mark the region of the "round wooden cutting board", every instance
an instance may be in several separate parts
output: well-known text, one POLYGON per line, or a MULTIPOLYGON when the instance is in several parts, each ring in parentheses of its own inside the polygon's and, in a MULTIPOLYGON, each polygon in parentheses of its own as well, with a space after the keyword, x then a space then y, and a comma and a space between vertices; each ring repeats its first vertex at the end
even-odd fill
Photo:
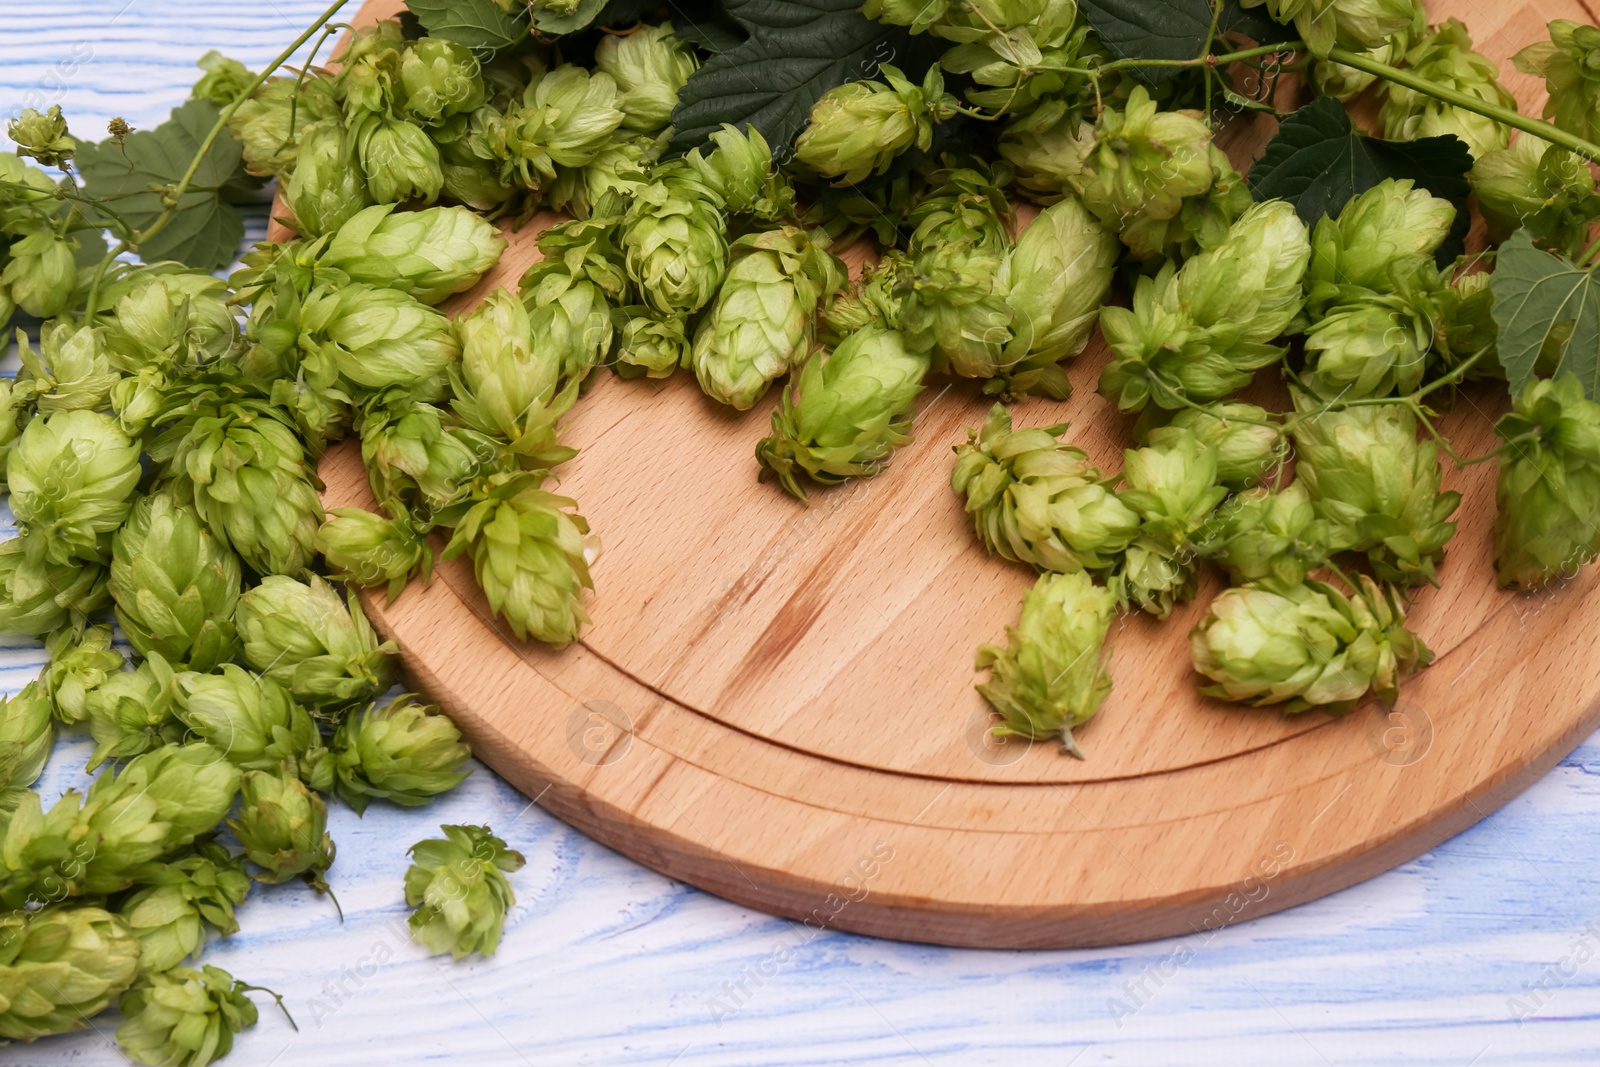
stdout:
MULTIPOLYGON (((440 565, 430 585, 412 584, 391 604, 372 590, 362 600, 377 629, 399 642, 411 683, 455 717, 484 761, 553 813, 648 866, 733 900, 821 927, 954 945, 1028 947, 1093 945, 1209 931, 1318 897, 1405 861, 1478 820, 1545 772, 1595 727, 1600 693, 1600 601, 1593 567, 1537 596, 1497 592, 1490 559, 1494 464, 1447 471, 1446 484, 1464 494, 1440 587, 1420 594, 1411 619, 1439 659, 1404 683, 1399 707, 1366 706, 1342 718, 1242 708, 1198 698, 1186 637, 1220 584, 1213 578, 1165 623, 1130 614, 1112 632, 1114 693, 1078 736, 1088 759, 1064 758, 1053 744, 994 743, 971 661, 979 644, 1002 640, 1034 575, 983 553, 948 483, 952 451, 990 406, 972 383, 935 381, 920 401, 915 440, 882 476, 815 493, 807 507, 758 479, 753 447, 766 432, 776 394, 743 415, 715 406, 684 373, 665 383, 602 378, 568 418, 564 439, 582 450, 559 474, 603 543, 593 567, 592 626, 565 652, 515 640, 487 608, 464 559, 440 565)), ((1072 368, 1071 402, 1025 401, 1012 409, 1020 426, 1071 420, 1069 436, 1107 470, 1119 470, 1129 422, 1093 391, 1106 350, 1098 335, 1072 368)), ((1594 21, 1574 0, 1535 6, 1429 5, 1436 21, 1454 10, 1534 114, 1543 90, 1506 60, 1556 16, 1594 21)), ((1492 448, 1492 422, 1504 407, 1504 385, 1463 392, 1441 426, 1465 455, 1492 448)), ((333 448, 320 464, 328 506, 373 506, 355 446, 333 448)), ((519 232, 496 274, 447 309, 460 312, 525 270, 548 215, 519 232)), ((1237 159, 1248 159, 1271 129, 1242 122, 1227 132, 1237 159)))

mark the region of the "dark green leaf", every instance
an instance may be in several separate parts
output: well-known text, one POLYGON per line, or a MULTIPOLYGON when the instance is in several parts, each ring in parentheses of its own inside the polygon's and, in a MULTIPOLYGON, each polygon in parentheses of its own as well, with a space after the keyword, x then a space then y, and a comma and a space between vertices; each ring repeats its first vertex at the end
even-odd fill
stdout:
MULTIPOLYGON (((80 148, 76 158, 87 196, 103 200, 137 231, 150 227, 163 214, 162 193, 176 187, 220 115, 220 109, 209 100, 191 99, 173 111, 169 120, 153 130, 133 132, 119 146, 111 139, 80 148)), ((173 218, 159 234, 138 249, 144 261, 176 260, 196 269, 215 270, 233 261, 244 235, 243 217, 234 205, 251 199, 261 182, 244 174, 241 145, 225 132, 215 140, 202 161, 173 218)))
POLYGON ((1578 376, 1589 400, 1600 399, 1600 280, 1593 269, 1585 271, 1566 258, 1535 247, 1527 230, 1521 229, 1499 248, 1491 281, 1492 314, 1498 330, 1497 351, 1513 395, 1520 395, 1543 355, 1557 363, 1548 370, 1551 377, 1572 373, 1578 376))
POLYGON ((731 51, 746 40, 747 36, 739 24, 725 17, 719 18, 707 18, 699 22, 674 23, 679 37, 704 50, 715 54, 731 51))
POLYGON ((727 0, 726 12, 748 32, 748 38, 729 50, 718 53, 690 77, 680 94, 672 122, 677 132, 670 148, 677 153, 699 146, 724 123, 757 128, 775 149, 782 149, 805 127, 811 105, 827 90, 850 80, 874 76, 880 64, 893 63, 915 81, 948 43, 924 37, 914 40, 904 28, 871 22, 859 13, 860 0, 727 0))
MULTIPOLYGON (((595 21, 602 26, 623 27, 642 21, 652 21, 660 17, 671 17, 666 5, 659 0, 609 0, 595 21)), ((673 18, 675 27, 678 21, 673 18)))
POLYGON ((1451 233, 1438 253, 1441 263, 1459 256, 1470 220, 1467 199, 1471 189, 1465 177, 1474 162, 1466 145, 1454 136, 1429 137, 1407 142, 1392 142, 1366 136, 1355 129, 1342 104, 1330 98, 1321 98, 1289 115, 1247 175, 1256 200, 1284 199, 1294 203, 1301 218, 1311 226, 1324 215, 1337 215, 1350 198, 1388 178, 1408 178, 1438 197, 1453 202, 1457 212, 1451 233))
POLYGON ((407 7, 419 19, 430 35, 455 42, 471 49, 495 51, 515 46, 525 41, 529 34, 529 20, 524 9, 514 15, 508 13, 492 0, 408 0, 407 7))
MULTIPOLYGON (((1206 0, 1080 0, 1080 9, 1100 40, 1119 58, 1188 60, 1204 54, 1207 34, 1211 26, 1212 10, 1206 0)), ((1268 18, 1262 9, 1244 10, 1236 0, 1227 0, 1218 19, 1218 36, 1233 33, 1266 44, 1294 40, 1293 32, 1268 18)), ((1149 82, 1163 81, 1180 73, 1184 68, 1164 67, 1136 67, 1136 75, 1149 82)))

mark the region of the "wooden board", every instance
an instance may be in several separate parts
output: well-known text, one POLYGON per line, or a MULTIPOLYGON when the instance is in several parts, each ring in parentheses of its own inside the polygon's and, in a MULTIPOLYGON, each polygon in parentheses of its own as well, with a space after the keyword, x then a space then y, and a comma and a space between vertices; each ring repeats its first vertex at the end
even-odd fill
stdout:
MULTIPOLYGON (((565 438, 583 451, 561 470, 561 492, 576 497, 604 546, 594 564, 593 625, 564 653, 517 641, 490 614, 464 561, 442 564, 431 584, 362 599, 378 630, 400 642, 411 683, 455 716, 483 760, 552 812, 648 866, 737 901, 823 927, 948 944, 1012 947, 1094 945, 1217 928, 1326 894, 1408 859, 1472 823, 1542 774, 1594 728, 1600 709, 1600 597, 1592 568, 1534 597, 1496 592, 1489 557, 1494 465, 1447 471, 1446 484, 1464 494, 1440 589, 1420 594, 1411 618, 1439 660, 1406 682, 1398 708, 1364 707, 1341 719, 1239 708, 1197 698, 1186 636, 1220 585, 1214 577, 1165 623, 1129 615, 1112 632, 1114 693, 1079 737, 1089 759, 1062 758, 1053 745, 994 744, 971 664, 977 645, 1001 638, 1033 574, 982 553, 948 484, 952 449, 989 406, 972 382, 937 382, 921 400, 914 441, 881 477, 815 493, 808 508, 758 480, 753 454, 777 395, 742 415, 712 404, 683 373, 666 383, 603 378, 567 420, 565 438)), ((1019 425, 1071 420, 1071 438, 1108 469, 1119 469, 1129 422, 1093 391, 1106 350, 1098 337, 1072 368, 1074 399, 1016 404, 1019 425)), ((1553 16, 1593 20, 1576 1, 1500 9, 1429 7, 1461 16, 1526 108, 1536 112, 1542 87, 1505 62, 1553 16)), ((1504 388, 1466 391, 1441 425, 1464 455, 1488 449, 1504 388)), ((327 505, 372 505, 355 448, 335 447, 321 463, 327 505)), ((449 307, 459 312, 524 271, 547 215, 517 234, 496 274, 449 307)), ((1271 130, 1242 122, 1225 133, 1237 158, 1247 159, 1271 130)))

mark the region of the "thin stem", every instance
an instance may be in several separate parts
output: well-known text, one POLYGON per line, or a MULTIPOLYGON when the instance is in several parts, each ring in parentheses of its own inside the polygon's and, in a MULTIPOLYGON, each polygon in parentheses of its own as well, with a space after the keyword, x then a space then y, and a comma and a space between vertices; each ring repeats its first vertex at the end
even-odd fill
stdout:
POLYGON ((1408 70, 1393 67, 1361 54, 1338 48, 1329 50, 1326 59, 1374 75, 1460 108, 1498 121, 1570 150, 1593 162, 1600 163, 1600 146, 1543 121, 1524 116, 1511 109, 1492 104, 1456 90, 1443 87, 1408 70))
POLYGON ((1286 43, 1263 45, 1240 51, 1213 56, 1208 54, 1189 59, 1177 60, 1133 58, 1118 60, 1099 66, 1100 72, 1137 67, 1192 67, 1204 64, 1221 65, 1279 52, 1292 52, 1304 50, 1304 42, 1292 41, 1286 43))
POLYGON ((1433 391, 1447 385, 1457 384, 1463 380, 1467 371, 1490 352, 1491 348, 1485 347, 1476 352, 1437 380, 1422 387, 1409 395, 1410 400, 1417 401, 1433 391))
POLYGON ((268 78, 272 73, 287 62, 300 47, 304 44, 345 6, 348 0, 337 0, 264 69, 262 73, 223 110, 172 193, 162 214, 143 232, 135 235, 134 245, 147 243, 170 224, 205 158, 230 119, 239 108, 268 78))
POLYGON ((130 249, 130 244, 126 241, 122 241, 115 247, 110 249, 97 266, 86 302, 84 321, 91 325, 98 310, 99 293, 107 270, 116 257, 130 249))
POLYGON ((1592 267, 1600 263, 1600 236, 1598 236, 1588 247, 1577 260, 1577 264, 1581 266, 1587 263, 1592 267))

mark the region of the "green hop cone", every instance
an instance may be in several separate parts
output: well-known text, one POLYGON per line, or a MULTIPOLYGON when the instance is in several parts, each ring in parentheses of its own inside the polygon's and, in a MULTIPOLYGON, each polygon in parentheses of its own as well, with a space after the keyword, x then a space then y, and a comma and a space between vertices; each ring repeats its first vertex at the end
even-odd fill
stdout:
POLYGON ((427 527, 408 517, 393 520, 360 508, 334 508, 318 532, 317 545, 337 579, 364 586, 387 585, 390 601, 397 597, 412 574, 420 574, 424 582, 430 579, 434 560, 433 553, 426 540, 427 527))
POLYGON ((1350 711, 1370 690, 1391 705, 1397 697, 1400 672, 1427 665, 1434 656, 1420 638, 1404 626, 1404 603, 1397 593, 1362 574, 1360 591, 1347 595, 1324 583, 1312 582, 1275 589, 1244 587, 1225 590, 1212 603, 1206 616, 1190 635, 1193 668, 1215 683, 1200 689, 1205 695, 1260 706, 1283 703, 1286 715, 1320 706, 1334 715, 1350 711))
POLYGON ((807 355, 813 338, 815 314, 822 301, 846 283, 845 265, 801 229, 787 225, 779 229, 750 234, 734 242, 732 263, 708 315, 703 316, 693 343, 690 361, 705 395, 739 410, 748 410, 762 397, 772 382, 794 367, 807 355))
POLYGON ((118 621, 132 646, 142 655, 158 654, 177 669, 207 672, 235 657, 239 646, 231 619, 240 594, 241 568, 237 555, 214 538, 193 508, 179 504, 164 493, 143 497, 132 510, 126 523, 113 537, 109 589, 116 602, 118 621))
POLYGON ((1066 573, 1109 569, 1139 531, 1139 517, 1108 488, 1110 481, 1091 465, 1084 451, 1056 440, 1067 430, 1066 424, 1013 430, 1010 414, 1002 404, 995 404, 980 430, 969 432, 969 443, 957 447, 951 489, 965 496, 965 507, 984 546, 994 554, 1044 570, 1066 573))
POLYGON ((90 616, 106 604, 109 599, 106 568, 77 561, 61 564, 27 559, 32 547, 27 538, 13 538, 0 544, 0 633, 16 636, 41 637, 69 626, 82 626, 90 616))
POLYGON ((1365 292, 1393 292, 1431 267, 1435 251, 1449 234, 1456 214, 1453 204, 1413 185, 1412 179, 1387 179, 1352 198, 1335 218, 1323 217, 1313 230, 1311 259, 1305 271, 1306 311, 1313 319, 1322 317, 1329 309, 1365 292))
POLYGON ((1297 454, 1297 478, 1306 484, 1319 516, 1327 523, 1330 550, 1365 552, 1376 574, 1383 581, 1407 584, 1436 581, 1435 570, 1456 527, 1448 520, 1460 501, 1459 492, 1441 492, 1438 447, 1432 440, 1418 442, 1416 418, 1404 404, 1394 403, 1332 411, 1297 421, 1292 432, 1297 454))
POLYGON ((72 305, 76 291, 78 272, 75 255, 78 245, 74 239, 58 236, 50 223, 38 220, 32 223, 17 223, 17 229, 25 229, 25 235, 11 242, 6 252, 9 258, 0 274, 0 286, 6 287, 9 299, 17 309, 37 318, 48 319, 63 313, 72 305))
POLYGON ((1233 490, 1246 489, 1258 484, 1267 471, 1279 463, 1287 451, 1287 440, 1269 412, 1255 405, 1241 402, 1217 402, 1198 408, 1184 408, 1175 413, 1167 425, 1148 431, 1147 443, 1163 447, 1180 431, 1188 430, 1203 444, 1217 449, 1217 483, 1233 490))
POLYGON ((675 33, 671 22, 658 25, 641 25, 628 34, 605 34, 595 49, 595 69, 610 76, 620 91, 619 106, 623 113, 621 128, 653 133, 668 126, 682 87, 699 65, 693 48, 675 33))
POLYGON ((667 162, 654 169, 651 182, 637 190, 622 225, 620 236, 627 274, 645 302, 661 315, 687 316, 704 306, 716 295, 723 279, 729 253, 726 222, 722 199, 687 162, 667 162))
POLYGON ((1029 198, 1041 203, 1052 203, 1071 193, 1073 180, 1081 173, 1085 156, 1094 138, 1094 127, 1075 110, 1069 110, 1063 102, 1056 106, 1041 106, 1028 113, 1014 116, 1007 122, 997 144, 998 153, 1015 169, 1017 187, 1029 198))
POLYGON ((1017 627, 1007 627, 1007 646, 984 645, 978 652, 976 666, 991 671, 989 680, 976 687, 1002 718, 993 731, 996 736, 1018 736, 1033 741, 1059 736, 1062 751, 1083 759, 1083 754, 1071 732, 1092 718, 1112 689, 1104 643, 1115 612, 1114 596, 1083 572, 1067 574, 1042 574, 1024 598, 1017 627))
POLYGON ((337 708, 368 700, 391 684, 397 647, 391 642, 380 643, 353 595, 344 600, 327 582, 312 574, 305 583, 282 575, 269 575, 241 597, 234 617, 243 643, 245 663, 286 688, 296 701, 319 708, 337 708))
POLYGON ((219 674, 184 673, 178 676, 179 698, 175 713, 195 737, 208 742, 242 771, 270 771, 301 775, 317 787, 331 785, 330 769, 322 766, 325 754, 317 727, 305 709, 297 704, 284 687, 267 677, 258 677, 234 664, 224 664, 219 674))
POLYGON ((0 841, 0 903, 17 908, 30 901, 100 896, 126 889, 143 875, 152 861, 187 845, 215 828, 232 805, 239 786, 239 772, 216 749, 204 743, 165 746, 131 758, 119 772, 102 771, 85 795, 70 789, 45 813, 37 793, 25 792, 0 841))
POLYGON ((472 112, 484 104, 485 91, 478 60, 468 48, 453 41, 432 37, 425 37, 410 43, 400 62, 400 80, 404 95, 406 116, 423 125, 435 124, 457 114, 472 112))
POLYGON ((146 976, 164 973, 197 955, 205 944, 208 925, 226 937, 239 930, 233 909, 245 900, 251 883, 240 859, 216 842, 200 841, 188 853, 166 863, 145 878, 142 885, 122 902, 118 911, 142 946, 138 969, 146 976))
POLYGON ((236 353, 242 339, 234 308, 228 302, 228 284, 206 273, 166 271, 135 276, 124 286, 108 286, 105 296, 115 296, 114 316, 105 331, 111 365, 127 374, 149 369, 186 372, 216 363, 236 353))
MULTIPOLYGON (((1492 273, 1484 272, 1459 274, 1452 283, 1431 294, 1435 310, 1433 326, 1433 353, 1444 372, 1453 372, 1466 361, 1480 354, 1493 355, 1498 341, 1498 328, 1493 318, 1494 297, 1491 287, 1492 273)), ((1504 371, 1495 360, 1479 359, 1466 369, 1463 381, 1504 377, 1504 371)))
POLYGON ((543 258, 528 269, 520 280, 521 298, 528 311, 531 333, 558 358, 563 379, 582 384, 605 359, 613 339, 612 308, 628 287, 621 252, 615 237, 622 218, 622 204, 615 194, 607 194, 588 219, 571 221, 552 228, 540 236, 539 247, 543 258))
POLYGON ((0 1039, 29 1041, 55 1034, 70 1033, 91 1025, 89 1019, 109 1006, 136 979, 140 947, 121 919, 97 907, 58 908, 36 913, 17 910, 0 918, 0 1039))
POLYGON ((19 692, 0 699, 0 791, 28 787, 37 779, 53 749, 56 733, 51 702, 36 682, 28 682, 19 692))
POLYGON ((26 425, 33 417, 31 387, 25 383, 18 385, 14 379, 0 379, 0 475, 3 475, 5 462, 12 447, 26 425))
POLYGON ((751 125, 742 131, 727 123, 709 135, 710 152, 697 148, 688 154, 688 162, 704 183, 720 198, 728 211, 752 216, 767 223, 789 219, 795 210, 795 191, 788 179, 774 163, 771 148, 758 129, 751 125))
MULTIPOLYGON (((478 431, 446 423, 443 410, 411 398, 405 390, 391 389, 370 398, 359 411, 357 422, 364 464, 374 496, 390 514, 418 513, 429 518, 461 501, 473 481, 500 464, 501 445, 478 431)), ((463 367, 470 365, 473 358, 471 344, 464 345, 463 367)))
POLYGON ((333 740, 337 792, 359 815, 374 797, 407 806, 419 806, 459 785, 471 771, 464 766, 472 753, 451 720, 432 705, 417 705, 410 695, 402 695, 381 706, 374 704, 345 718, 333 740))
POLYGON ((47 414, 57 411, 104 409, 120 376, 112 366, 103 331, 87 327, 77 327, 64 320, 58 320, 42 327, 40 351, 34 352, 22 330, 16 331, 22 369, 17 378, 17 386, 26 388, 33 396, 37 413, 47 414))
POLYGON ((501 938, 505 916, 515 897, 505 874, 522 868, 526 859, 485 827, 442 825, 445 838, 420 841, 409 849, 414 861, 405 874, 406 903, 416 909, 409 920, 413 938, 435 956, 448 952, 457 960, 471 953, 492 956, 501 938))
MULTIPOLYGON (((1391 66, 1403 66, 1413 43, 1428 33, 1428 15, 1419 0, 1408 0, 1412 19, 1406 28, 1388 35, 1379 44, 1354 50, 1375 62, 1391 66)), ((1313 79, 1319 94, 1348 102, 1372 85, 1376 79, 1376 75, 1324 59, 1316 59, 1313 64, 1313 79)))
POLYGON ((1217 561, 1227 571, 1234 584, 1251 583, 1274 589, 1299 586, 1310 572, 1326 562, 1328 555, 1326 527, 1316 516, 1309 492, 1299 481, 1277 491, 1255 486, 1228 499, 1198 534, 1200 553, 1217 561))
POLYGON ((162 973, 150 973, 142 982, 121 996, 118 1006, 124 1020, 116 1030, 117 1045, 131 1061, 151 1067, 204 1067, 232 1051, 234 1035, 256 1024, 259 1012, 246 994, 249 987, 218 967, 207 965, 199 970, 178 966, 162 973))
POLYGON ((1305 331, 1306 372, 1301 378, 1309 390, 1320 397, 1347 399, 1410 394, 1421 384, 1433 341, 1433 323, 1429 307, 1418 308, 1420 300, 1401 295, 1368 295, 1350 303, 1336 305, 1305 331))
POLYGON ((660 156, 666 145, 666 134, 652 135, 619 129, 585 166, 576 168, 558 167, 556 179, 544 191, 544 203, 549 209, 565 212, 579 219, 590 218, 607 193, 614 192, 628 200, 649 182, 649 170, 660 156))
POLYGON ((907 80, 898 68, 884 63, 878 70, 884 80, 849 81, 826 91, 811 108, 809 124, 795 144, 795 156, 801 164, 837 185, 854 185, 887 171, 896 157, 914 147, 925 152, 931 147, 934 124, 954 116, 959 103, 944 90, 943 77, 937 65, 929 68, 921 87, 907 80))
MULTIPOLYGON (((1422 39, 1406 54, 1404 65, 1416 75, 1438 86, 1501 108, 1516 111, 1516 100, 1498 81, 1499 67, 1490 59, 1472 50, 1471 37, 1462 21, 1451 17, 1422 39)), ((1408 141, 1430 136, 1453 135, 1465 142, 1475 159, 1508 145, 1510 128, 1495 120, 1448 104, 1394 82, 1384 82, 1385 99, 1380 115, 1386 139, 1408 141)))
POLYGON ((808 359, 793 382, 784 389, 782 401, 772 416, 772 435, 757 444, 756 455, 763 468, 773 471, 791 494, 804 501, 807 495, 798 477, 802 474, 823 485, 836 484, 851 476, 872 476, 880 471, 897 448, 909 442, 915 400, 929 365, 926 357, 908 353, 898 332, 870 325, 849 336, 830 356, 819 351, 808 359))
POLYGON ((181 743, 187 730, 175 714, 178 698, 177 676, 159 653, 152 652, 135 670, 113 673, 87 695, 86 704, 88 729, 96 744, 87 769, 93 770, 108 759, 127 759, 163 746, 181 743))
POLYGON ((667 378, 685 361, 689 350, 684 319, 676 315, 660 316, 652 309, 639 304, 616 309, 617 337, 613 368, 623 377, 647 376, 651 378, 667 378))
POLYGON ((1357 51, 1366 51, 1378 48, 1391 36, 1405 31, 1414 24, 1415 0, 1245 0, 1243 7, 1254 7, 1265 3, 1268 12, 1274 20, 1293 27, 1315 56, 1325 56, 1334 46, 1357 51))
POLYGON ((330 80, 315 76, 300 79, 290 76, 271 78, 257 89, 228 119, 229 132, 241 142, 247 173, 260 177, 276 175, 295 166, 298 157, 300 133, 322 120, 338 120, 341 114, 330 80))
POLYGON ((425 304, 434 305, 451 295, 471 288, 498 260, 507 242, 494 225, 464 207, 444 207, 398 213, 392 203, 366 208, 342 225, 318 260, 318 265, 341 270, 353 281, 402 292, 425 304))
POLYGON ((131 495, 140 478, 139 449, 108 415, 82 410, 67 410, 31 420, 9 451, 6 465, 11 508, 24 535, 29 560, 65 564, 75 561, 101 562, 109 558, 110 533, 123 523, 131 504, 131 495))
POLYGON ((1503 587, 1532 589, 1569 576, 1600 552, 1600 529, 1593 520, 1600 506, 1600 405, 1587 399, 1578 378, 1570 373, 1556 380, 1531 379, 1512 408, 1496 425, 1496 431, 1507 443, 1501 452, 1496 490, 1497 512, 1493 535, 1498 583, 1503 587))
POLYGON ((1529 45, 1512 57, 1518 71, 1543 77, 1549 95, 1542 116, 1560 128, 1592 142, 1600 138, 1600 27, 1559 19, 1548 23, 1549 39, 1529 45))
POLYGON ((303 570, 314 553, 315 535, 323 515, 302 441, 274 406, 230 389, 204 389, 191 397, 183 395, 177 421, 148 446, 153 459, 164 466, 176 502, 191 505, 220 543, 232 548, 246 566, 260 574, 296 574, 303 570))
POLYGON ((375 204, 390 204, 415 200, 430 204, 438 197, 443 185, 442 162, 439 149, 420 126, 406 119, 393 118, 374 112, 362 112, 350 125, 349 134, 354 140, 356 157, 367 184, 368 193, 375 204))
POLYGON ((1008 368, 1005 381, 1007 392, 1040 394, 1065 400, 1072 390, 1061 364, 1083 350, 1095 325, 1113 275, 1119 251, 1118 241, 1075 199, 1065 199, 1045 209, 1016 242, 1008 262, 1013 335, 1001 359, 1008 368))
POLYGON ((1125 452, 1124 488, 1117 498, 1140 518, 1139 535, 1130 545, 1120 566, 1110 577, 1109 586, 1121 606, 1135 605, 1159 618, 1166 618, 1177 603, 1192 599, 1197 588, 1197 540, 1217 505, 1228 493, 1217 481, 1217 449, 1200 441, 1190 430, 1176 429, 1148 447, 1125 452))
POLYGON ((80 632, 70 628, 56 632, 46 642, 47 663, 39 677, 39 683, 58 720, 69 725, 81 722, 89 716, 88 699, 91 693, 124 667, 126 659, 113 647, 114 631, 108 623, 88 627, 80 632))
POLYGON ((35 159, 42 167, 60 168, 73 158, 77 145, 75 139, 68 134, 68 125, 59 105, 53 105, 43 114, 33 108, 26 108, 8 123, 7 134, 15 145, 18 156, 35 159))
POLYGON ((315 237, 334 232, 372 203, 367 183, 360 169, 355 140, 338 120, 326 120, 301 131, 297 162, 282 187, 284 202, 292 214, 296 231, 304 237, 315 237))
MULTIPOLYGON (((475 311, 456 322, 463 349, 459 369, 452 369, 453 409, 468 427, 504 441, 510 453, 530 465, 549 468, 577 454, 558 442, 558 421, 574 404, 582 376, 566 379, 563 355, 546 333, 535 346, 531 315, 522 301, 503 289, 496 289, 475 311)), ((578 312, 590 290, 583 286, 570 302, 578 312)))
POLYGON ((335 369, 340 376, 362 389, 374 391, 391 386, 412 387, 420 399, 442 397, 447 368, 459 358, 459 344, 446 316, 400 290, 354 283, 345 286, 319 288, 306 299, 300 314, 300 346, 310 360, 335 369))
POLYGON ((326 871, 335 860, 335 845, 326 830, 326 806, 322 798, 297 777, 261 771, 247 771, 240 780, 240 807, 238 816, 227 818, 227 825, 244 849, 244 857, 261 869, 250 876, 264 884, 278 884, 299 876, 320 893, 327 893, 326 871))
POLYGON ((241 63, 225 56, 214 50, 210 50, 195 64, 204 72, 191 91, 191 99, 207 99, 221 107, 227 107, 250 89, 256 80, 256 76, 241 63))
POLYGON ((1526 227, 1536 240, 1541 240, 1574 258, 1585 248, 1592 219, 1600 215, 1600 198, 1591 168, 1579 156, 1523 132, 1510 146, 1479 155, 1469 178, 1493 240, 1503 240, 1519 227, 1526 227))
POLYGON ((497 132, 503 129, 504 116, 493 107, 482 107, 468 115, 456 115, 429 133, 441 151, 442 195, 481 212, 494 212, 520 193, 519 188, 508 181, 496 152, 497 132))
POLYGON ((590 621, 583 604, 583 589, 592 588, 587 559, 588 523, 572 511, 577 502, 540 489, 549 472, 494 475, 474 489, 472 506, 461 519, 443 556, 448 559, 470 552, 475 574, 493 612, 503 617, 520 640, 533 637, 560 649, 575 639, 580 627, 590 621))
POLYGON ((626 116, 621 106, 626 98, 614 78, 602 71, 591 72, 570 64, 563 64, 536 76, 525 90, 521 105, 508 112, 496 138, 496 154, 502 161, 502 177, 535 191, 556 179, 558 166, 584 167, 605 147, 626 116))

